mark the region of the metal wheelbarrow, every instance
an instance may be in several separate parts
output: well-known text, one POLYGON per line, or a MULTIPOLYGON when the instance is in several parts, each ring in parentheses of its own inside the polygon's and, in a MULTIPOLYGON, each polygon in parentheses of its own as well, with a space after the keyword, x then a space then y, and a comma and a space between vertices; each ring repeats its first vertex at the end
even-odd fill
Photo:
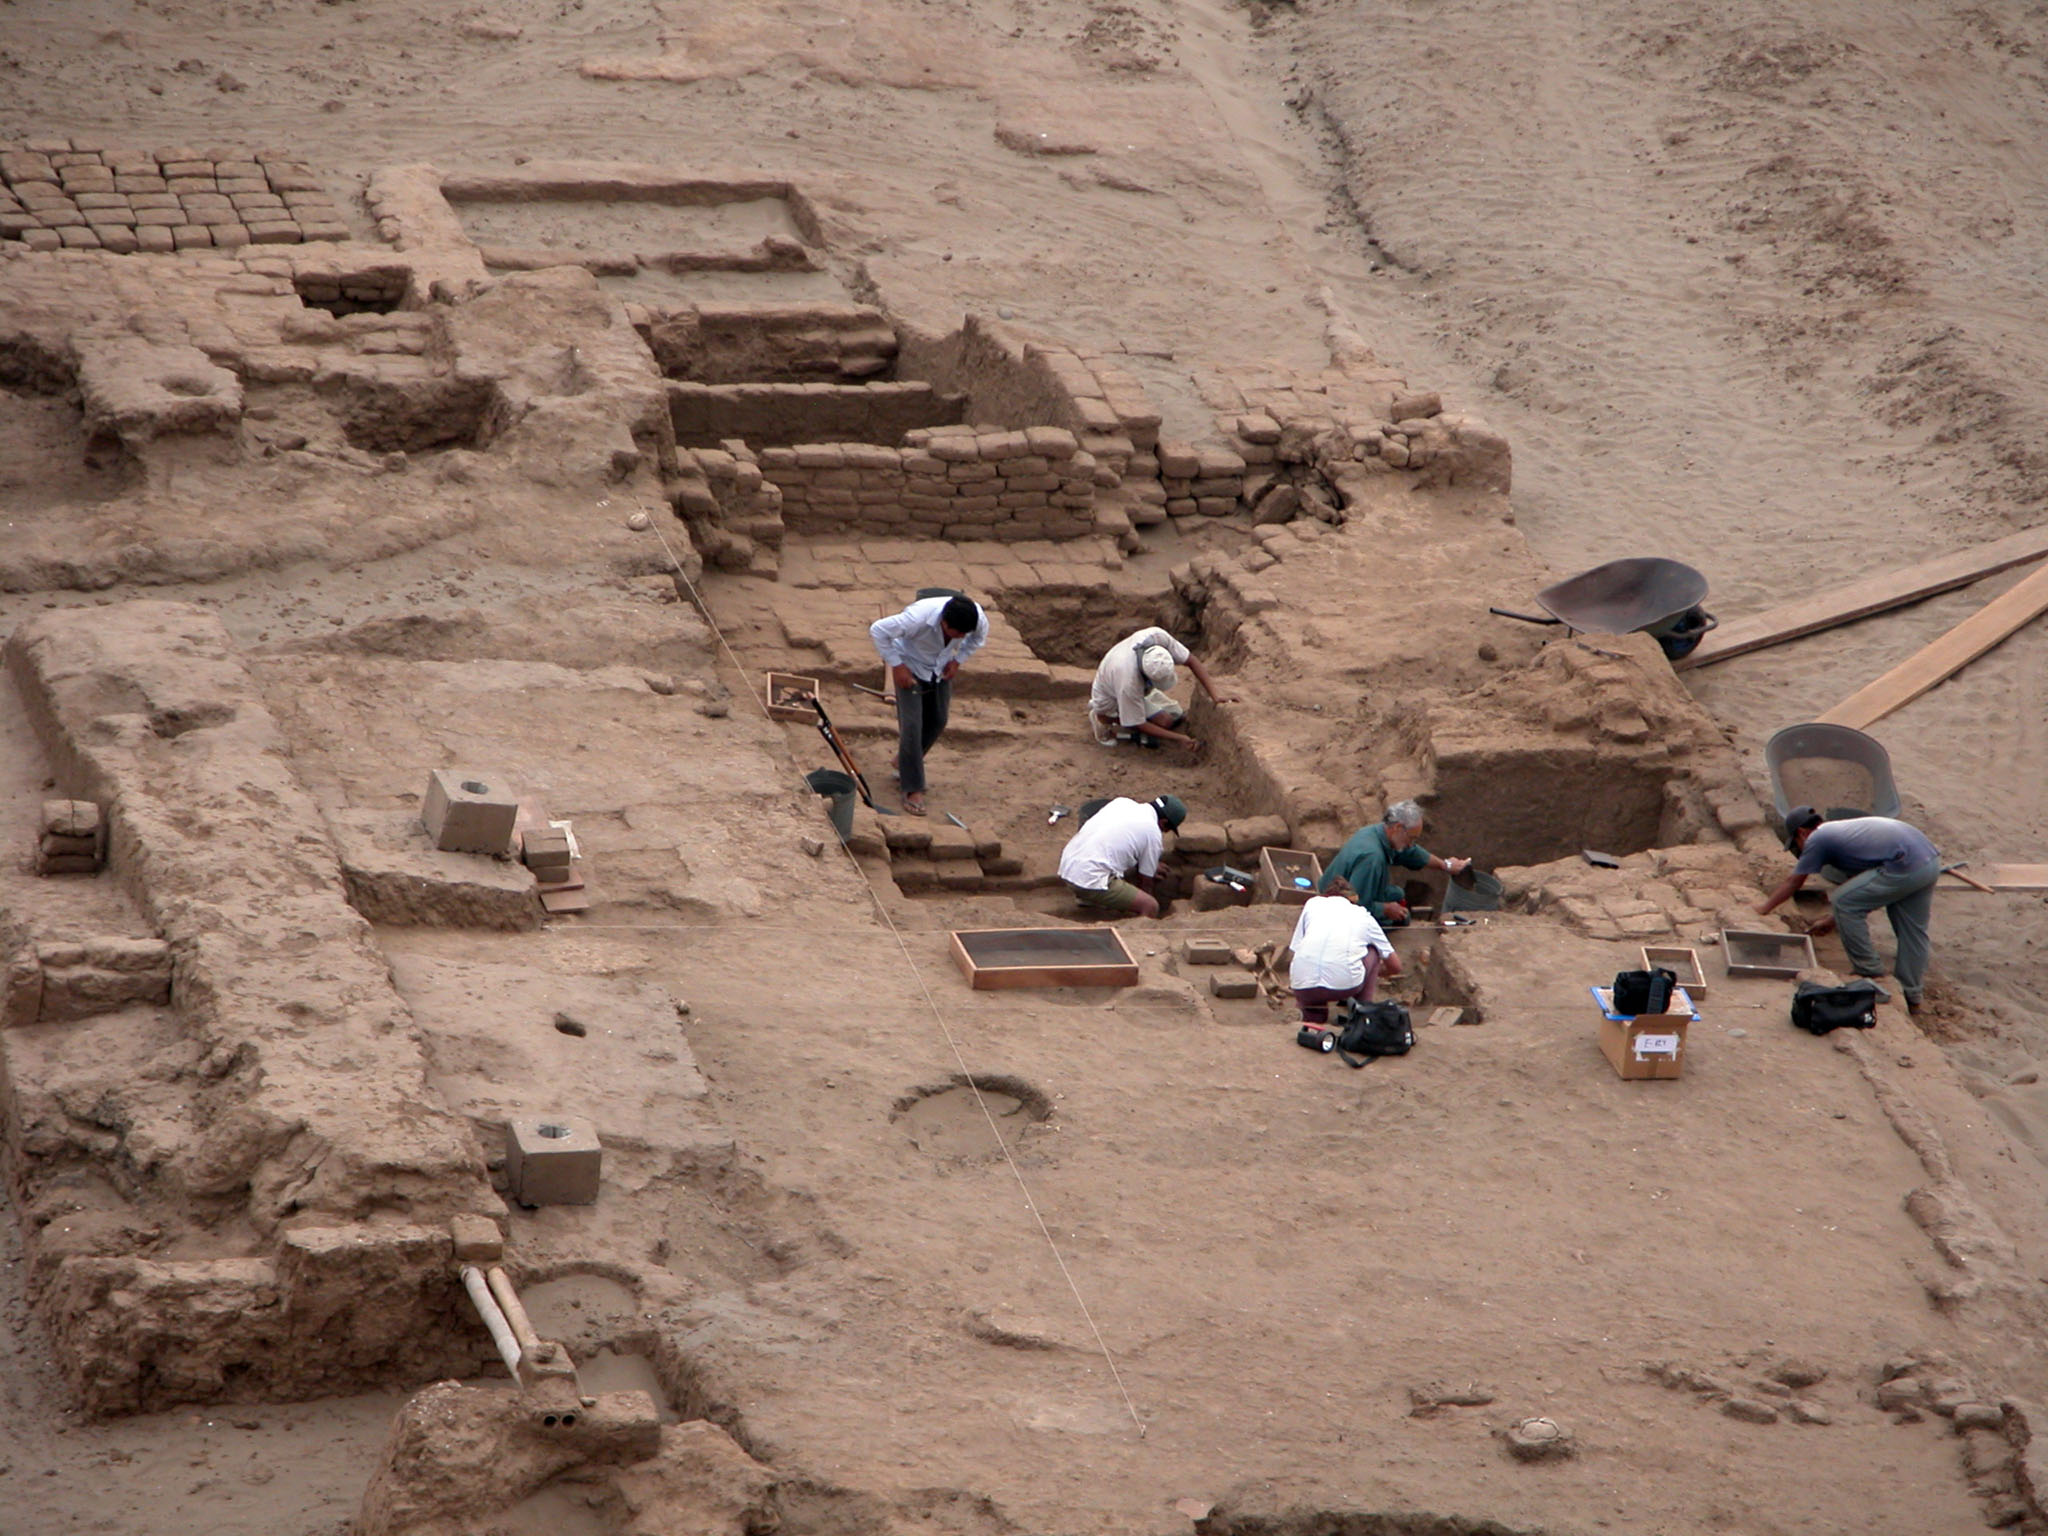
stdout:
POLYGON ((1689 654, 1718 621, 1699 606, 1709 590, 1705 577, 1691 566, 1664 558, 1640 557, 1608 562, 1540 590, 1536 599, 1551 616, 1543 617, 1492 607, 1490 613, 1536 624, 1563 625, 1571 632, 1626 633, 1641 630, 1656 639, 1669 660, 1677 660, 1689 654))

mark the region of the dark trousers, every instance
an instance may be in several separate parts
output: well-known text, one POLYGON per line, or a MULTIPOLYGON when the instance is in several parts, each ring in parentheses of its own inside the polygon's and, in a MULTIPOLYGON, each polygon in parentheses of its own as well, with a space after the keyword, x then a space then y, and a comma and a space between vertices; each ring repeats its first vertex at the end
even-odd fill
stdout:
POLYGON ((951 685, 949 680, 920 681, 909 690, 898 689, 895 696, 899 727, 898 776, 901 791, 905 796, 925 792, 924 756, 937 741, 945 728, 949 713, 951 685))
POLYGON ((1382 957, 1377 950, 1369 949, 1365 956, 1365 976, 1356 987, 1344 990, 1322 987, 1292 989, 1303 1022, 1326 1026, 1329 1021, 1329 1009, 1332 1004, 1345 1001, 1368 1002, 1373 1001, 1382 957))

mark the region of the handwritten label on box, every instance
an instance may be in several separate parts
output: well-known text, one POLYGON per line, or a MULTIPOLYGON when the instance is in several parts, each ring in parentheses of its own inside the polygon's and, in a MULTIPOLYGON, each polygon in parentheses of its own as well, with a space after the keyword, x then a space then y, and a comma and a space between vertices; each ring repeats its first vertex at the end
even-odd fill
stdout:
POLYGON ((1644 1034, 1636 1035, 1633 1044, 1634 1057, 1638 1060, 1645 1060, 1655 1057, 1678 1057, 1681 1037, 1677 1034, 1644 1034))

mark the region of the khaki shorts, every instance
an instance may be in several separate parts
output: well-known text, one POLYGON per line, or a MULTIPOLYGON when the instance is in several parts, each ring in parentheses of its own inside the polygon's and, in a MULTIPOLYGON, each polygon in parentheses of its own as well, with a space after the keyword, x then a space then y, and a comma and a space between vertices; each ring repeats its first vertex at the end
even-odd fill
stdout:
POLYGON ((1081 905, 1098 909, 1119 912, 1135 912, 1140 892, 1136 886, 1122 879, 1114 879, 1102 890, 1090 890, 1069 884, 1069 889, 1081 905))

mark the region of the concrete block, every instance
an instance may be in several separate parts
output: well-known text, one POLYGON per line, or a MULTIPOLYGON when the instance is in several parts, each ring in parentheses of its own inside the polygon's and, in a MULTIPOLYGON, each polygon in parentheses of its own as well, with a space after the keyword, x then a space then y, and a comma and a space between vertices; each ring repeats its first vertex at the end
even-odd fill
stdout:
POLYGON ((455 770, 436 770, 431 773, 420 816, 433 845, 440 851, 504 855, 510 847, 517 814, 517 797, 495 775, 455 770))
POLYGON ((589 1204, 598 1200, 602 1150, 592 1122, 574 1115, 515 1118, 507 1124, 505 1172, 509 1197, 522 1205, 589 1204))
POLYGON ((492 1217, 474 1214, 458 1214, 449 1220, 449 1231, 453 1246, 453 1257, 458 1264, 490 1265, 499 1263, 503 1259, 504 1245, 501 1229, 492 1217))
POLYGON ((528 867, 539 871, 545 869, 567 868, 571 862, 571 850, 569 836, 565 831, 551 828, 527 832, 523 835, 521 858, 528 867))
POLYGON ((1248 999, 1258 996, 1258 986, 1255 977, 1248 971, 1231 969, 1213 971, 1208 979, 1212 996, 1229 999, 1248 999))
POLYGON ((1224 939, 1195 937, 1184 940, 1181 958, 1188 964, 1221 966, 1229 964, 1232 957, 1232 945, 1224 939))

